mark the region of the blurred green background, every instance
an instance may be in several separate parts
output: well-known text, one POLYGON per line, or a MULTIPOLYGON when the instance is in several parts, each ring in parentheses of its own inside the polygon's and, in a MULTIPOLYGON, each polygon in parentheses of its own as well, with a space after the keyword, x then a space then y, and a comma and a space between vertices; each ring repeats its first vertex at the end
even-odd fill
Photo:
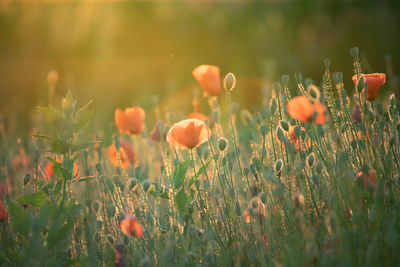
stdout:
POLYGON ((314 2, 306 1, 240 2, 191 1, 187 2, 129 2, 119 1, 85 2, 0 1, 0 113, 6 115, 12 113, 22 122, 27 121, 30 113, 36 104, 46 104, 47 94, 46 76, 49 70, 57 69, 61 75, 56 93, 63 94, 70 88, 81 103, 93 98, 97 113, 108 119, 112 118, 115 107, 139 104, 150 110, 154 104, 152 95, 158 95, 162 102, 175 107, 174 102, 190 107, 191 89, 197 86, 191 72, 197 65, 206 63, 220 66, 222 75, 230 71, 239 76, 239 85, 234 97, 251 109, 260 103, 261 86, 268 86, 268 82, 279 80, 284 73, 292 76, 297 71, 319 83, 324 70, 322 63, 324 58, 332 58, 332 71, 344 71, 345 86, 351 89, 352 61, 348 50, 354 46, 360 46, 364 72, 386 72, 388 55, 392 58, 394 73, 398 72, 400 61, 399 37, 400 33, 400 6, 394 1, 361 1, 357 2, 339 1, 314 2))

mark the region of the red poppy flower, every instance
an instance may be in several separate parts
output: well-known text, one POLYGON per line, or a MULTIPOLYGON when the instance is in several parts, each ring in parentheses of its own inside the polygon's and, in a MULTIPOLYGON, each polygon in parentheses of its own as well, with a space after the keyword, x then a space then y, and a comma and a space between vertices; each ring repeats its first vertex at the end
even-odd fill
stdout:
POLYGON ((191 113, 186 117, 189 119, 198 119, 205 122, 208 120, 211 125, 211 121, 212 122, 210 118, 202 113, 198 112, 193 112, 195 113, 191 113))
POLYGON ((169 144, 176 148, 192 149, 207 141, 211 137, 211 132, 207 124, 202 121, 198 119, 187 119, 177 123, 172 126, 167 135, 167 140, 169 144))
MULTIPOLYGON (((160 120, 155 124, 154 128, 150 134, 150 139, 155 142, 157 141, 158 143, 161 139, 161 129, 164 124, 165 123, 161 120, 160 120)), ((164 132, 163 137, 165 139, 166 134, 164 132)))
MULTIPOLYGON (((51 177, 52 175, 56 178, 57 178, 54 173, 53 168, 54 163, 53 162, 49 162, 45 167, 45 173, 44 178, 48 183, 51 181, 51 177)), ((78 180, 79 178, 80 172, 78 167, 76 163, 73 164, 74 168, 74 174, 75 180, 78 180)), ((59 159, 57 159, 57 163, 58 162, 62 164, 62 161, 59 159)))
POLYGON ((121 109, 117 108, 115 112, 115 122, 121 133, 134 134, 138 134, 142 131, 145 117, 145 111, 140 107, 129 107, 131 108, 126 108, 123 112, 121 109))
POLYGON ((288 112, 291 117, 305 123, 309 122, 313 119, 318 124, 323 124, 327 120, 326 113, 326 107, 319 102, 317 102, 314 104, 305 96, 298 96, 291 99, 288 104, 288 112))
POLYGON ((134 232, 136 236, 139 237, 143 237, 143 226, 139 223, 134 215, 130 214, 126 214, 125 218, 124 219, 120 224, 121 230, 124 235, 132 236, 134 232))
MULTIPOLYGON (((124 139, 120 138, 120 143, 119 156, 121 165, 125 170, 129 168, 134 162, 136 158, 136 156, 132 148, 128 142, 124 139)), ((117 167, 119 165, 116 148, 114 144, 112 144, 107 148, 106 153, 106 154, 113 165, 117 167)))
MULTIPOLYGON (((380 88, 386 81, 386 74, 382 73, 373 73, 371 74, 361 74, 362 77, 364 77, 364 82, 368 84, 367 96, 367 100, 372 101, 376 99, 378 95, 380 88)), ((358 82, 357 75, 353 75, 352 80, 356 86, 358 82)))
POLYGON ((209 65, 200 65, 193 70, 192 73, 195 78, 200 84, 202 87, 204 91, 204 96, 215 96, 219 95, 221 91, 220 70, 217 66, 209 65))
POLYGON ((371 188, 375 190, 377 189, 377 173, 374 169, 370 169, 367 175, 367 173, 360 172, 355 176, 356 181, 362 180, 363 187, 366 189, 369 188, 371 188))
POLYGON ((2 200, 0 197, 0 221, 4 221, 7 217, 7 211, 3 205, 2 200))

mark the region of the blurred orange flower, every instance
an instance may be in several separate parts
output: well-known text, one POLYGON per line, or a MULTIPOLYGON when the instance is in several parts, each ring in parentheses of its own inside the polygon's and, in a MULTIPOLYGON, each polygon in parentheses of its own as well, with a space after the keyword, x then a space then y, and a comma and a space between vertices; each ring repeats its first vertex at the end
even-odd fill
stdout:
POLYGON ((288 112, 291 117, 300 121, 304 123, 310 122, 314 118, 314 121, 318 124, 323 124, 327 120, 326 113, 326 107, 319 102, 317 102, 314 104, 305 96, 296 96, 289 101, 288 106, 288 112), (314 114, 316 114, 315 119, 314 114))
POLYGON ((115 112, 115 122, 121 133, 134 134, 138 134, 142 131, 145 117, 145 111, 140 107, 129 107, 131 108, 126 108, 123 112, 121 109, 117 108, 115 112))
MULTIPOLYGON (((119 156, 121 164, 121 165, 125 170, 129 168, 131 164, 133 164, 135 160, 136 156, 130 144, 124 139, 120 138, 120 143, 119 156)), ((107 148, 106 153, 106 154, 111 162, 114 166, 119 166, 119 164, 117 156, 117 151, 114 143, 107 148)))
POLYGON ((7 211, 3 205, 2 200, 0 197, 0 221, 4 221, 7 217, 7 211))
POLYGON ((206 123, 198 119, 187 119, 179 122, 173 125, 169 131, 166 138, 169 144, 176 148, 191 149, 196 147, 205 142, 209 139, 211 135, 211 131, 206 123))
POLYGON ((251 218, 250 213, 246 208, 243 212, 243 216, 246 223, 250 223, 251 222, 251 218))
POLYGON ((124 235, 132 236, 134 232, 136 236, 139 237, 143 237, 143 226, 139 223, 134 215, 130 214, 126 214, 124 219, 120 224, 121 230, 124 235))
POLYGON ((211 65, 200 65, 193 70, 192 73, 195 78, 200 84, 202 87, 204 91, 203 96, 216 96, 220 94, 221 90, 220 71, 219 67, 211 65))
MULTIPOLYGON (((161 139, 161 134, 162 136, 161 129, 164 124, 165 123, 161 120, 160 120, 158 121, 157 121, 154 127, 154 128, 150 134, 150 140, 154 141, 155 142, 157 141, 158 143, 161 139)), ((164 132, 163 137, 165 139, 166 134, 164 132)))
MULTIPOLYGON (((368 84, 367 96, 367 100, 372 101, 376 99, 378 95, 380 88, 386 81, 386 74, 382 73, 373 73, 371 74, 361 74, 362 77, 364 77, 364 82, 368 84)), ((357 75, 353 75, 352 80, 356 86, 358 82, 357 75)))
POLYGON ((210 124, 212 123, 211 119, 207 116, 202 113, 198 112, 193 112, 195 113, 191 113, 186 117, 189 119, 198 119, 205 122, 208 120, 210 124))
MULTIPOLYGON (((51 175, 53 175, 56 179, 55 173, 54 175, 53 167, 54 163, 53 162, 49 162, 45 167, 45 172, 44 179, 49 183, 51 180, 51 175)), ((80 175, 80 172, 78 167, 76 163, 73 164, 74 168, 74 174, 75 180, 78 180, 80 175)), ((58 162, 62 164, 62 161, 59 159, 57 159, 57 163, 58 162)))
POLYGON ((365 189, 370 188, 374 189, 375 191, 377 188, 377 174, 376 170, 372 169, 370 169, 368 173, 359 172, 356 176, 355 179, 357 181, 362 180, 362 183, 365 189))

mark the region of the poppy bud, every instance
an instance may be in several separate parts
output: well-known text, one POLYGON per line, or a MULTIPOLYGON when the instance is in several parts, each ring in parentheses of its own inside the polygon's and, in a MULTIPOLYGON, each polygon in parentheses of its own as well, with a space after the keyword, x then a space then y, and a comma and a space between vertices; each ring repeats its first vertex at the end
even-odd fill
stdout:
POLYGON ((318 162, 316 166, 316 172, 320 175, 323 169, 323 165, 322 162, 318 162))
POLYGON ((235 212, 237 216, 240 216, 241 215, 241 211, 240 204, 237 202, 235 206, 235 212))
POLYGON ((275 170, 277 174, 278 173, 282 170, 283 164, 283 162, 280 158, 277 162, 276 160, 275 166, 275 170))
POLYGON ((228 144, 227 140, 223 137, 220 137, 218 140, 218 147, 221 152, 225 151, 226 147, 227 149, 228 144))
POLYGON ((267 198, 266 194, 263 192, 261 192, 260 195, 260 200, 265 204, 266 204, 267 198))
POLYGON ((255 117, 254 115, 255 121, 258 122, 256 123, 260 125, 262 121, 262 115, 260 113, 256 113, 255 117))
POLYGON ((283 142, 284 140, 284 134, 283 130, 281 126, 278 126, 276 129, 276 134, 279 141, 283 142))
POLYGON ((358 80, 357 85, 356 83, 357 92, 359 92, 359 93, 364 89, 365 85, 364 80, 364 76, 360 76, 360 78, 358 80))
POLYGON ((290 80, 290 76, 288 75, 283 75, 282 78, 283 85, 286 87, 288 86, 290 80))
POLYGON ((150 179, 147 179, 143 181, 143 188, 144 192, 147 192, 150 187, 150 183, 151 184, 149 180, 150 179))
POLYGON ((52 86, 56 85, 59 79, 59 75, 57 70, 54 69, 52 70, 48 73, 47 80, 48 84, 52 86))
POLYGON ((108 206, 106 210, 107 216, 108 217, 114 217, 115 213, 116 213, 115 206, 111 205, 109 206, 108 206))
POLYGON ((354 47, 350 49, 350 55, 354 58, 352 59, 357 59, 359 56, 359 49, 358 47, 354 47))
POLYGON ((302 130, 300 126, 295 126, 294 131, 295 134, 297 138, 300 137, 300 136, 302 132, 302 130))
POLYGON ((394 94, 391 94, 389 97, 389 101, 391 106, 394 107, 396 103, 396 98, 394 94))
POLYGON ((323 63, 326 70, 328 70, 329 69, 331 64, 331 60, 327 58, 325 59, 324 59, 323 63))
POLYGON ((277 102, 275 98, 272 98, 270 102, 270 107, 271 115, 274 115, 276 112, 278 107, 277 102))
POLYGON ((281 84, 278 82, 276 82, 272 84, 273 90, 278 94, 280 94, 281 90, 281 84))
POLYGON ((99 211, 100 207, 100 202, 96 200, 92 203, 92 207, 93 211, 97 213, 99 211))
POLYGON ((230 72, 224 77, 223 83, 224 87, 225 90, 229 92, 233 90, 235 88, 236 84, 236 78, 234 74, 230 72))
POLYGON ((31 174, 30 173, 26 173, 24 176, 23 183, 25 186, 28 184, 31 178, 31 174))
POLYGON ((267 133, 267 126, 265 125, 261 125, 259 129, 260 129, 260 132, 264 137, 267 133))
POLYGON ((295 80, 297 84, 298 84, 302 83, 303 79, 302 73, 300 72, 296 72, 295 75, 295 80))
POLYGON ((289 123, 287 121, 283 120, 281 120, 280 123, 281 127, 286 131, 289 131, 289 123))
POLYGON ((137 185, 138 181, 137 179, 133 177, 134 178, 130 178, 130 187, 131 189, 135 187, 137 185))
POLYGON ((315 159, 314 153, 310 153, 307 158, 307 162, 310 169, 314 163, 315 159))
POLYGON ((107 241, 112 245, 113 245, 115 241, 113 236, 111 235, 107 235, 107 241))
POLYGON ((251 188, 251 196, 254 197, 258 196, 259 192, 259 190, 257 186, 255 185, 254 184, 251 188))

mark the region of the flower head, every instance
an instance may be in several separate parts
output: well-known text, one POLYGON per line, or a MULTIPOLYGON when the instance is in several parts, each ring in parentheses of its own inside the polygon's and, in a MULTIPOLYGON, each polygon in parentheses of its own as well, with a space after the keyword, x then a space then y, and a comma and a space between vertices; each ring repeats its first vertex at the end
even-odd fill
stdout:
POLYGON ((124 219, 125 220, 121 221, 120 225, 122 233, 126 235, 131 236, 132 236, 134 232, 136 236, 139 237, 143 237, 143 226, 140 224, 135 216, 131 214, 126 214, 124 219))
POLYGON ((291 117, 300 121, 304 123, 310 122, 313 120, 318 124, 322 124, 327 120, 326 113, 326 107, 319 102, 317 102, 314 104, 305 96, 298 96, 291 99, 288 104, 288 112, 291 117))
POLYGON ((176 148, 192 149, 207 141, 211 135, 211 131, 206 123, 198 119, 187 119, 179 122, 173 125, 169 131, 166 138, 169 144, 176 148))
POLYGON ((2 200, 0 197, 0 221, 4 221, 7 217, 7 211, 3 205, 2 200))
MULTIPOLYGON (((57 178, 54 172, 53 168, 54 164, 53 162, 49 162, 45 167, 44 172, 44 179, 49 183, 51 180, 51 176, 53 175, 55 179, 57 178)), ((75 180, 78 180, 80 175, 79 167, 78 167, 76 163, 74 163, 73 166, 74 172, 73 174, 75 178, 75 180)), ((58 161, 61 165, 62 163, 63 162, 59 159, 57 159, 57 163, 58 161)))
POLYGON ((165 133, 163 134, 161 133, 164 123, 162 120, 158 120, 160 121, 157 121, 151 133, 150 134, 150 139, 155 142, 157 142, 161 141, 162 134, 164 139, 165 139, 165 133))
POLYGON ((198 119, 205 122, 208 121, 211 125, 211 121, 212 122, 210 118, 202 113, 198 112, 193 112, 195 113, 191 113, 186 117, 189 119, 198 119))
POLYGON ((145 117, 145 111, 140 107, 129 107, 131 108, 126 108, 123 112, 121 109, 117 108, 115 112, 115 122, 121 133, 134 134, 138 134, 142 131, 145 117))
POLYGON ((220 70, 217 66, 209 65, 200 65, 193 70, 192 73, 195 79, 199 82, 202 87, 204 91, 204 96, 215 96, 219 95, 221 91, 220 70))
MULTIPOLYGON (((128 142, 124 139, 121 138, 120 141, 119 156, 121 165, 125 170, 129 168, 131 164, 133 164, 135 160, 136 156, 132 148, 128 142)), ((107 148, 106 153, 109 159, 114 166, 119 166, 119 165, 116 148, 114 144, 112 144, 107 148)))
MULTIPOLYGON (((376 99, 378 95, 380 88, 386 81, 386 74, 382 73, 373 73, 371 74, 361 74, 361 75, 364 79, 364 83, 368 84, 367 96, 367 100, 372 101, 376 99)), ((352 79, 356 86, 358 82, 357 75, 353 75, 352 79)))

